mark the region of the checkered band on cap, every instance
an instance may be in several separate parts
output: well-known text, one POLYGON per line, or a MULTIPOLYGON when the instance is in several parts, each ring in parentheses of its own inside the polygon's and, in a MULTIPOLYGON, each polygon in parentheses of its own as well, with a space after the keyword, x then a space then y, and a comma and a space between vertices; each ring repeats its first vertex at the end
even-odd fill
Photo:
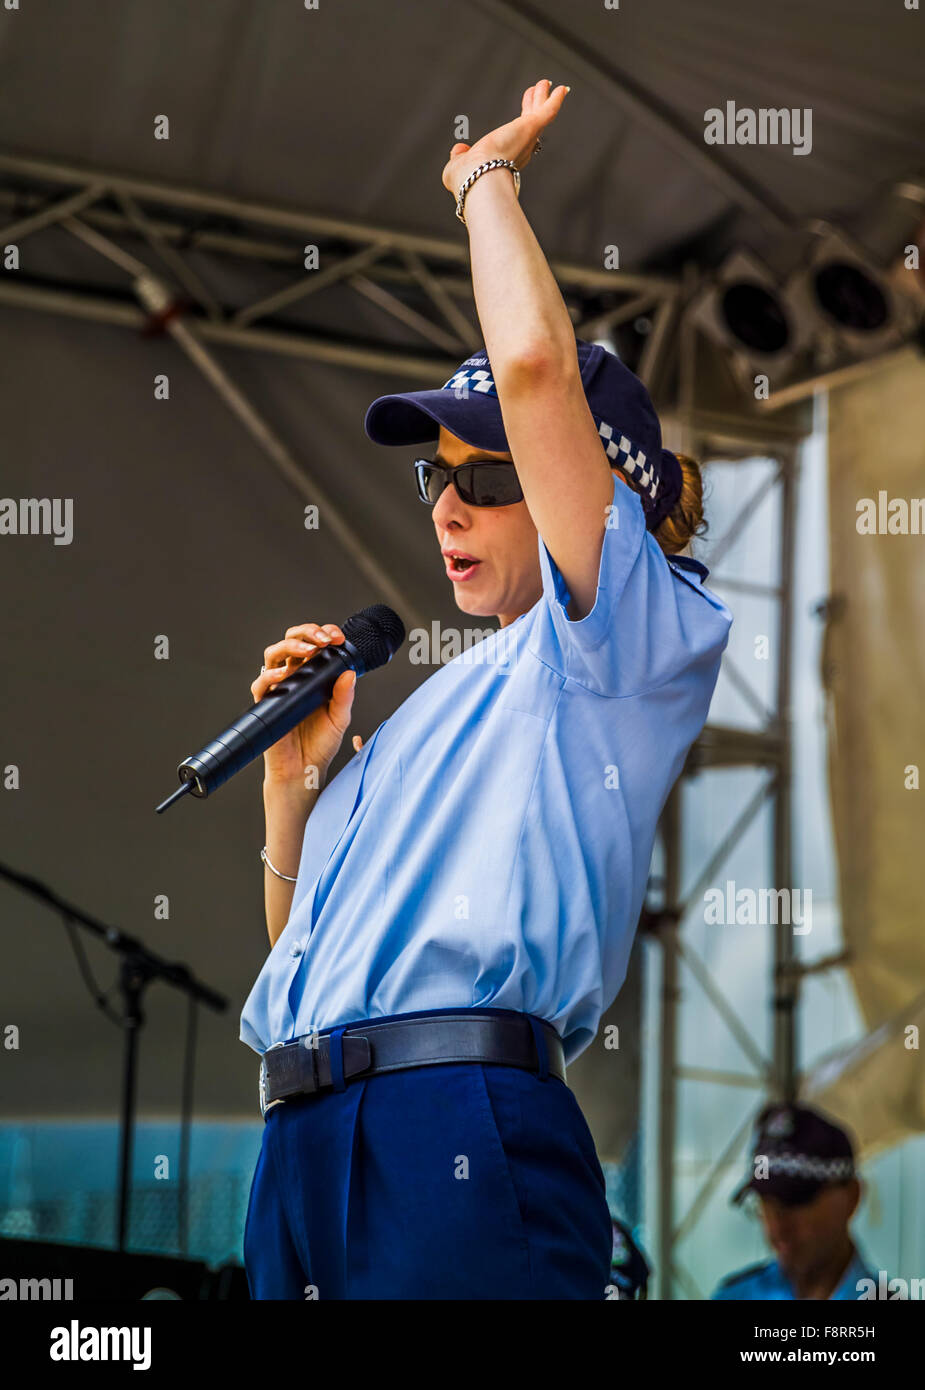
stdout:
POLYGON ((802 1154, 787 1154, 768 1157, 767 1163, 769 1176, 776 1173, 791 1177, 802 1178, 825 1182, 849 1178, 854 1175, 854 1165, 850 1158, 844 1157, 825 1159, 817 1158, 802 1154))
POLYGON ((490 372, 481 367, 464 364, 440 389, 451 389, 457 394, 463 394, 470 391, 491 396, 497 398, 498 394, 490 372))
POLYGON ((661 479, 652 464, 647 465, 645 453, 622 433, 617 441, 614 437, 614 428, 606 422, 602 420, 599 426, 599 432, 607 454, 613 465, 619 468, 638 483, 641 490, 648 493, 652 500, 656 499, 661 479))

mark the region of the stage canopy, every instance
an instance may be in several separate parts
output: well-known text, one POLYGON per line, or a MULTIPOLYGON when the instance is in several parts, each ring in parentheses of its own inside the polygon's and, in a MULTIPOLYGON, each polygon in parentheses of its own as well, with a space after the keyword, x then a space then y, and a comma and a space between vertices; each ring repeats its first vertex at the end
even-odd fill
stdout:
MULTIPOLYGON (((262 899, 260 771, 253 767, 204 804, 187 799, 158 819, 152 809, 175 785, 175 765, 244 708, 265 646, 298 620, 340 621, 396 583, 426 620, 454 623, 428 514, 412 500, 407 454, 374 447, 361 429, 366 406, 379 394, 441 380, 470 351, 473 304, 441 293, 431 263, 465 269, 466 236, 439 175, 463 114, 474 138, 517 112, 523 88, 544 76, 572 85, 564 112, 524 175, 522 200, 545 251, 593 295, 608 246, 617 246, 623 272, 675 280, 686 263, 708 268, 740 242, 766 254, 811 217, 851 222, 875 193, 919 167, 925 114, 920 13, 860 0, 683 3, 673 0, 617 8, 424 0, 299 3, 85 0, 79 5, 23 2, 0 11, 0 215, 20 258, 0 279, 5 496, 73 498, 72 541, 25 535, 0 544, 5 614, 4 765, 18 768, 19 790, 4 792, 4 861, 189 967, 230 1000, 227 1013, 200 1021, 197 1112, 254 1117, 256 1059, 236 1043, 238 1011, 267 951, 262 899), (733 101, 738 108, 813 109, 811 156, 784 146, 706 145, 704 115, 733 101), (320 243, 335 260, 379 239, 402 249, 407 279, 376 277, 374 257, 310 296, 282 301, 249 321, 245 306, 278 294, 302 275, 303 246, 320 243), (135 294, 137 261, 188 301, 187 314, 238 396, 238 415, 135 294), (273 429, 269 451, 241 424, 242 397, 273 429), (404 299, 408 280, 444 310, 442 329, 404 299), (332 503, 316 531, 305 530, 304 507, 314 493, 332 503), (374 556, 382 587, 356 562, 357 549, 374 556), (54 204, 71 199, 63 222, 41 221, 54 204), (169 377, 169 400, 155 399, 155 376, 169 377), (354 553, 327 515, 348 523, 354 553), (309 484, 293 485, 293 460, 309 484)), ((3 885, 4 1021, 21 1027, 16 1083, 1 1098, 8 1115, 113 1113, 121 1038, 84 992, 64 932, 47 909, 3 885)), ((179 1094, 185 1009, 160 986, 149 994, 139 1102, 145 1111, 174 1110, 179 1094)), ((366 737, 431 670, 400 662, 371 678, 358 694, 354 730, 366 737)), ((113 960, 94 943, 86 949, 96 979, 111 984, 113 960)))

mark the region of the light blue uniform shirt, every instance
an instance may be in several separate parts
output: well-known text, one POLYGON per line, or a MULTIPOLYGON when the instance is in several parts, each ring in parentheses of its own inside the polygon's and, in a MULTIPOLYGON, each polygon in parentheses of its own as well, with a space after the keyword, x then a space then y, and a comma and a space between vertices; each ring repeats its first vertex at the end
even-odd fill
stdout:
POLYGON ((419 1010, 489 1006, 533 1013, 557 1027, 568 1063, 588 1045, 622 983, 644 895, 657 820, 690 746, 705 723, 731 621, 729 609, 701 584, 707 569, 693 560, 671 565, 645 526, 641 500, 616 477, 593 609, 579 622, 568 618, 568 588, 540 536, 543 595, 528 612, 443 665, 404 701, 320 794, 306 827, 290 916, 243 1006, 240 1039, 255 1050, 351 1021, 419 1010))
MULTIPOLYGON (((752 1267, 730 1276, 720 1284, 713 1294, 711 1299, 722 1301, 769 1301, 796 1300, 793 1289, 775 1258, 761 1265, 752 1267)), ((846 1301, 857 1300, 861 1297, 858 1288, 859 1281, 871 1279, 877 1284, 876 1276, 869 1270, 859 1250, 855 1248, 852 1258, 841 1280, 831 1295, 829 1301, 846 1301)))

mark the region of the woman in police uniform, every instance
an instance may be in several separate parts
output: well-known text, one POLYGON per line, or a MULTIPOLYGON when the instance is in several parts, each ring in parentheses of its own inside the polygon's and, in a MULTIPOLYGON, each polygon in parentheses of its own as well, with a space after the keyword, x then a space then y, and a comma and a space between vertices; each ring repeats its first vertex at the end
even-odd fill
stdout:
MULTIPOLYGON (((556 283, 519 204, 519 175, 568 92, 543 80, 525 92, 520 116, 471 146, 455 144, 442 176, 468 231, 475 301, 485 342, 441 388, 383 396, 366 413, 370 439, 406 449, 396 480, 432 508, 435 540, 462 614, 498 617, 499 631, 436 671, 382 724, 334 779, 322 784, 350 723, 355 677, 345 672, 327 705, 265 755, 266 905, 271 951, 242 1012, 241 1039, 260 1054, 264 1135, 247 1214, 244 1257, 254 1298, 604 1298, 608 1289, 613 1230, 592 1137, 565 1079, 565 1065, 587 1047, 624 979, 660 810, 706 717, 732 615, 704 585, 706 567, 677 554, 701 525, 699 472, 665 450, 647 391, 611 352, 576 338, 556 283), (315 766, 324 790, 305 786, 315 766)), ((297 623, 266 649, 255 701, 320 648, 344 640, 336 624, 297 623)))

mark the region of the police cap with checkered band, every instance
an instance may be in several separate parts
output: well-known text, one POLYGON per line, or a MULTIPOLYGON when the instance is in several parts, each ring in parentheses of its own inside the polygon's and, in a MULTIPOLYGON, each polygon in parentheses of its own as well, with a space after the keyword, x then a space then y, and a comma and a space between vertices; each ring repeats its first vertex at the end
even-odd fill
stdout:
POLYGON ((779 1103, 766 1106, 756 1121, 752 1174, 734 1194, 732 1201, 739 1204, 749 1190, 774 1198, 788 1206, 797 1206, 813 1200, 827 1186, 844 1182, 856 1176, 853 1146, 847 1133, 818 1112, 806 1106, 779 1103))
MULTIPOLYGON (((611 469, 619 468, 635 486, 642 500, 647 529, 654 532, 676 504, 682 488, 682 469, 675 455, 662 447, 659 421, 645 386, 624 363, 604 346, 576 338, 577 357, 585 396, 611 469)), ((375 400, 368 408, 363 426, 370 440, 383 445, 415 445, 438 439, 441 425, 474 448, 495 452, 509 452, 498 395, 486 351, 479 348, 440 388, 385 395, 375 400)))

